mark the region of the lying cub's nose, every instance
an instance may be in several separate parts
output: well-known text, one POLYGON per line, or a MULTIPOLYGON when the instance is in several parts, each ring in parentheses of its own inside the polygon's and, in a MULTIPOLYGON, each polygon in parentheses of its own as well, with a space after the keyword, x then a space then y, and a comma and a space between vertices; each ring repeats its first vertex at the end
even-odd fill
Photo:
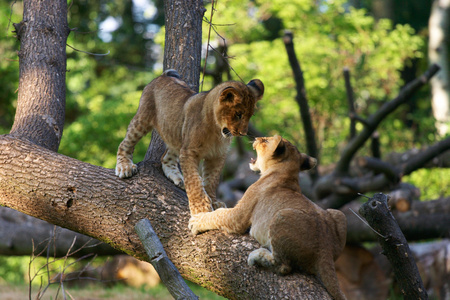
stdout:
POLYGON ((242 136, 246 136, 247 135, 247 131, 241 131, 238 133, 242 136))

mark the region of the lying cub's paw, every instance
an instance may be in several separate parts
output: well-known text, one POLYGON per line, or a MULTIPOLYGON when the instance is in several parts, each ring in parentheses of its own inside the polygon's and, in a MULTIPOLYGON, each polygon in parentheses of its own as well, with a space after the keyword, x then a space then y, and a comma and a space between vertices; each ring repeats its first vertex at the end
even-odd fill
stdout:
POLYGON ((275 264, 275 261, 272 252, 271 253, 268 249, 262 248, 260 248, 253 251, 249 254, 248 259, 247 261, 249 266, 257 266, 265 268, 269 268, 275 264))
POLYGON ((128 160, 124 162, 118 162, 116 166, 115 173, 115 175, 121 178, 126 178, 131 177, 137 173, 137 166, 130 160, 128 160))
POLYGON ((207 231, 201 229, 201 217, 207 213, 197 213, 199 214, 192 215, 189 221, 189 223, 188 227, 194 235, 196 235, 205 231, 207 231))

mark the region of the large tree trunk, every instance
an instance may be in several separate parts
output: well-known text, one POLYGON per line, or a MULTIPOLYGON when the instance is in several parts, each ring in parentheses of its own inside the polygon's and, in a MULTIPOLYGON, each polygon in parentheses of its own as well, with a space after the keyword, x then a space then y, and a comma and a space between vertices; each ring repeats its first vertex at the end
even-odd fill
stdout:
POLYGON ((43 1, 24 1, 24 7, 23 20, 15 26, 17 37, 20 41, 19 62, 19 82, 18 103, 13 127, 10 133, 15 136, 28 139, 34 143, 52 150, 57 151, 62 135, 64 123, 65 109, 66 42, 69 32, 67 21, 67 1, 57 1, 45 0, 43 1))
MULTIPOLYGON (((52 78, 43 76, 42 81, 24 88, 33 89, 49 96, 49 101, 41 101, 39 97, 30 96, 18 100, 27 102, 27 107, 20 103, 16 118, 21 124, 14 125, 14 134, 0 136, 0 204, 63 227, 91 236, 107 243, 118 249, 143 260, 149 259, 134 230, 135 224, 143 218, 149 218, 169 257, 185 278, 208 288, 231 299, 293 298, 312 299, 331 299, 322 285, 314 278, 301 274, 282 277, 247 265, 247 254, 260 246, 249 236, 228 235, 216 231, 193 237, 188 230, 189 209, 185 192, 176 187, 162 175, 159 159, 163 146, 160 140, 151 144, 145 163, 139 163, 139 175, 125 180, 116 177, 113 170, 91 165, 56 153, 59 138, 54 133, 48 137, 33 129, 33 118, 28 128, 25 116, 35 109, 48 111, 48 120, 60 120, 63 111, 54 109, 64 100, 64 86, 64 81, 53 82, 52 78), (49 138, 53 143, 42 142, 49 138), (40 89, 47 86, 51 91, 40 89)), ((166 1, 166 17, 168 36, 165 47, 171 50, 166 54, 165 67, 177 68, 192 87, 198 86, 198 72, 200 59, 201 21, 204 10, 201 1, 166 1)), ((54 64, 61 65, 62 56, 54 54, 63 51, 65 44, 50 44, 45 36, 35 40, 40 53, 47 53, 36 75, 52 71, 54 64)), ((39 5, 59 8, 57 14, 63 17, 62 25, 66 24, 66 1, 26 1, 24 17, 30 9, 47 17, 47 12, 39 9, 39 5)), ((32 54, 22 45, 21 63, 33 65, 32 54)), ((34 23, 40 18, 31 18, 23 25, 40 28, 41 23, 34 23)), ((52 24, 46 30, 54 33, 60 24, 52 24)), ((21 36, 21 42, 25 43, 32 36, 21 36)), ((35 127, 44 130, 47 122, 35 127)))

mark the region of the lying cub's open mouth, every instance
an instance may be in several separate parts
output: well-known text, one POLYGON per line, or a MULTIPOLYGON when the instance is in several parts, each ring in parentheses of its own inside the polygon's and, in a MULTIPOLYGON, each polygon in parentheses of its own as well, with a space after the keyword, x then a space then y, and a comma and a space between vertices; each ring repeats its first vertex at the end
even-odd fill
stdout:
POLYGON ((250 160, 250 164, 255 164, 256 163, 256 159, 252 158, 250 160))
POLYGON ((222 129, 222 133, 224 137, 232 137, 233 135, 228 128, 227 129, 226 127, 222 129))

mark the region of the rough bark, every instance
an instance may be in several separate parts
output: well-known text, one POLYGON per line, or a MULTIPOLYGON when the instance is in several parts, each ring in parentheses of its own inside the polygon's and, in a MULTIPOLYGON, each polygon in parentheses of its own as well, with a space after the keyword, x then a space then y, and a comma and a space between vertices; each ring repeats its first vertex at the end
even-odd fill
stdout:
POLYGON ((65 111, 66 43, 69 32, 67 21, 67 2, 62 0, 44 0, 42 1, 24 1, 24 10, 23 19, 19 24, 14 24, 17 36, 20 42, 19 61, 19 82, 18 103, 13 127, 10 133, 16 136, 26 137, 34 143, 55 151, 58 149, 63 131, 65 111))
POLYGON ((378 239, 384 253, 390 262, 393 268, 395 276, 399 284, 402 293, 406 299, 428 299, 428 296, 420 276, 418 269, 407 242, 395 219, 388 208, 387 195, 381 194, 375 194, 373 198, 370 198, 368 202, 364 203, 359 210, 361 214, 368 222, 380 235, 378 239))
POLYGON ((4 205, 55 224, 96 238, 142 260, 149 261, 143 247, 134 231, 135 223, 144 218, 149 218, 168 255, 184 278, 204 286, 230 299, 253 299, 270 298, 277 299, 299 295, 304 299, 329 299, 328 294, 315 278, 301 274, 295 274, 283 277, 247 265, 247 255, 259 246, 250 236, 227 235, 223 233, 214 231, 193 238, 187 227, 189 216, 188 203, 185 193, 173 185, 161 173, 158 163, 147 162, 139 164, 139 174, 129 179, 123 180, 114 175, 114 170, 107 169, 81 162, 8 135, 2 135, 0 141, 0 203, 4 205))

